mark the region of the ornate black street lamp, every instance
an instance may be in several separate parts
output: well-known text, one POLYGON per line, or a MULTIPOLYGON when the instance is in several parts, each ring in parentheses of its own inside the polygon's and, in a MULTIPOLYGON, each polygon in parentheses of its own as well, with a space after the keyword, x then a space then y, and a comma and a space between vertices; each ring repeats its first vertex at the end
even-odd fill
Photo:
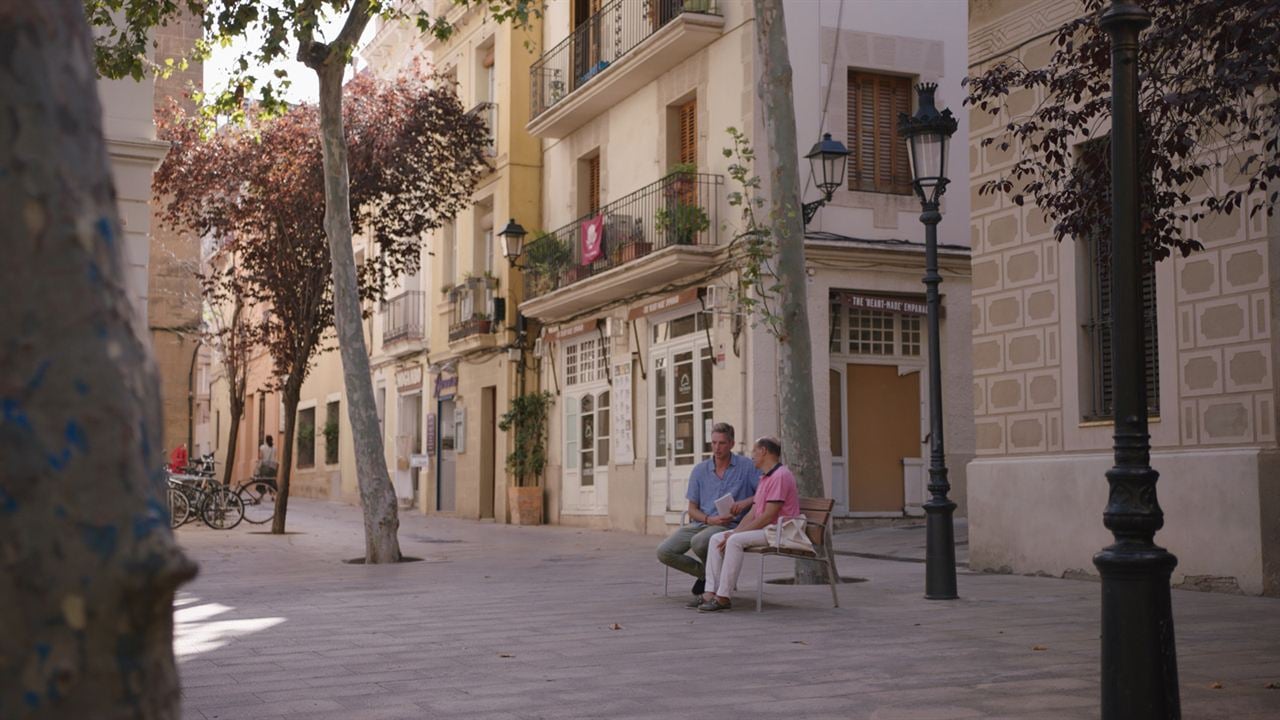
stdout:
POLYGON ((921 220, 926 230, 925 283, 928 315, 930 449, 929 486, 930 497, 923 505, 927 520, 926 573, 926 599, 957 599, 957 591, 953 515, 956 504, 948 498, 949 486, 943 439, 942 386, 940 362, 940 304, 938 286, 942 279, 938 271, 937 246, 937 226, 941 219, 939 201, 947 186, 946 165, 949 140, 957 128, 957 122, 949 109, 938 112, 933 98, 937 86, 934 82, 917 85, 918 109, 914 116, 900 114, 899 131, 906 139, 913 180, 913 186, 922 204, 921 220))
POLYGON ((1112 174, 1111 261, 1111 329, 1114 400, 1114 466, 1105 474, 1111 488, 1103 522, 1116 541, 1093 557, 1102 579, 1101 699, 1103 720, 1163 720, 1181 717, 1169 580, 1177 559, 1154 542, 1154 536, 1164 523, 1156 492, 1158 473, 1150 467, 1142 289, 1144 255, 1140 227, 1140 186, 1138 154, 1138 40, 1140 31, 1150 25, 1150 13, 1134 3, 1115 2, 1101 15, 1100 26, 1111 36, 1112 98, 1111 162, 1112 174))
POLYGON ((812 182, 823 194, 822 198, 802 205, 803 222, 807 226, 819 208, 831 200, 834 191, 843 185, 849 151, 842 143, 833 139, 830 133, 824 133, 823 138, 815 144, 806 156, 810 164, 812 182))
POLYGON ((504 243, 503 248, 504 255, 512 267, 520 268, 517 262, 523 251, 524 239, 528 232, 511 217, 508 224, 497 233, 504 243))

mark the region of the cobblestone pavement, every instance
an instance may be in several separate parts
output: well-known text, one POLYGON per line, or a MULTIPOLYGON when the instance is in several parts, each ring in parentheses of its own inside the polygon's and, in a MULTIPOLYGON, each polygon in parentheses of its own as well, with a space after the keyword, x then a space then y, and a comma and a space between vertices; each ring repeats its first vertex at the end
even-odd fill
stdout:
MULTIPOLYGON (((812 717, 886 720, 964 718, 1039 720, 1097 717, 1099 584, 1083 581, 960 572, 958 602, 923 600, 923 564, 848 555, 837 557, 842 575, 866 579, 840 587, 841 608, 832 609, 827 587, 767 586, 765 612, 753 612, 758 560, 749 557, 733 612, 702 615, 684 608, 689 582, 673 577, 671 597, 663 597, 663 573, 653 554, 660 538, 558 527, 516 527, 404 514, 400 534, 403 551, 424 561, 383 567, 345 564, 340 560, 363 554, 362 526, 358 508, 298 499, 291 501, 290 528, 298 534, 270 537, 245 524, 229 533, 189 527, 178 531, 180 542, 201 565, 201 575, 179 593, 175 639, 184 689, 184 717, 197 719, 568 718, 812 717)), ((1280 719, 1280 663, 1280 600, 1177 591, 1173 594, 1184 718, 1280 719)), ((889 528, 838 542, 840 548, 879 556, 878 534, 903 543, 889 528)), ((765 563, 770 577, 788 575, 788 562, 774 558, 765 563)))

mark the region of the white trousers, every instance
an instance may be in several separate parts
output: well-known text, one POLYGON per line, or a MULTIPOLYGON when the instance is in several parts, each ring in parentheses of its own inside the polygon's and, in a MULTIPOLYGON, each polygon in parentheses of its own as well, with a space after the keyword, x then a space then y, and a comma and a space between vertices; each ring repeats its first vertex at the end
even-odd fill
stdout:
POLYGON ((706 563, 706 591, 724 597, 729 597, 736 588, 736 584, 744 559, 744 549, 748 547, 768 545, 764 529, 743 532, 721 533, 714 536, 711 541, 706 563))

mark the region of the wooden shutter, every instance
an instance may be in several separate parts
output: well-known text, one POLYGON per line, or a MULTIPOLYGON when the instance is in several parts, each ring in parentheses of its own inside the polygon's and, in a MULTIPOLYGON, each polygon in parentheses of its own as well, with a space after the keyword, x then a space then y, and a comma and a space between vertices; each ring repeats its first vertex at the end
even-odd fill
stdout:
POLYGON ((859 191, 910 194, 910 173, 904 140, 897 134, 898 113, 910 113, 910 78, 881 75, 850 70, 848 74, 847 97, 847 127, 851 153, 848 172, 850 189, 859 191))
POLYGON ((588 160, 588 211, 591 215, 597 213, 600 207, 600 156, 596 155, 588 160))
POLYGON ((679 107, 679 163, 697 165, 697 113, 696 98, 679 107))

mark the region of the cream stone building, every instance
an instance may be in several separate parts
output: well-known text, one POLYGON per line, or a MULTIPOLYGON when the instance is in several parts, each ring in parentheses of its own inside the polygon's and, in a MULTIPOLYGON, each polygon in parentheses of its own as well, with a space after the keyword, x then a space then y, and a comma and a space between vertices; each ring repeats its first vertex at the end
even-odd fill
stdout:
POLYGON ((373 375, 388 465, 399 498, 428 513, 507 522, 510 516, 505 488, 510 484, 505 468, 508 438, 496 425, 522 386, 514 343, 518 337, 517 309, 523 290, 519 271, 507 264, 496 232, 513 216, 534 227, 539 221, 541 147, 523 129, 529 106, 528 68, 538 55, 538 23, 524 30, 489 20, 480 7, 462 7, 440 0, 424 8, 433 15, 443 12, 456 31, 446 42, 424 35, 410 24, 384 24, 361 52, 372 71, 390 76, 416 61, 445 75, 471 113, 483 117, 491 131, 490 169, 473 192, 472 206, 425 241, 419 273, 395 279, 371 329, 373 375))
MULTIPOLYGON (((710 427, 721 420, 737 426, 738 451, 747 451, 752 437, 779 431, 777 341, 734 299, 742 258, 730 241, 744 224, 728 200, 733 187, 723 149, 733 144, 725 128, 743 129, 762 159, 771 151, 756 90, 761 73, 750 3, 724 0, 551 1, 545 11, 542 54, 530 67, 531 111, 526 128, 543 143, 542 228, 525 251, 527 297, 519 311, 545 326, 536 345, 541 388, 554 394, 545 487, 548 519, 568 524, 663 534, 679 522, 691 469, 710 454, 710 427)), ((826 131, 852 148, 848 178, 808 227, 809 313, 824 482, 843 516, 895 516, 920 513, 927 426, 921 206, 911 193, 903 141, 896 133, 897 112, 914 110, 916 82, 940 82, 939 100, 958 108, 965 65, 964 4, 951 2, 873 3, 828 1, 786 3, 801 156, 826 131)), ((963 501, 965 462, 973 451, 969 382, 968 198, 960 191, 946 197, 940 229, 946 315, 943 321, 947 432, 956 496, 963 501)), ((963 169, 963 142, 951 153, 950 166, 963 169)), ((816 199, 818 190, 806 183, 804 201, 816 199)), ((515 216, 527 228, 538 221, 515 216)))
MULTIPOLYGON (((1034 206, 1019 207, 1001 195, 978 195, 977 188, 1013 163, 1017 148, 981 147, 981 141, 998 133, 1008 114, 1026 112, 1041 99, 1034 91, 1015 92, 998 118, 976 110, 970 116, 969 152, 973 259, 973 382, 977 458, 968 468, 970 563, 974 569, 1092 576, 1092 555, 1112 541, 1101 520, 1109 489, 1103 473, 1112 465, 1109 378, 1099 325, 1107 309, 1096 282, 1096 258, 1087 239, 1056 243, 1050 224, 1034 206)), ((1185 229, 1207 249, 1189 257, 1169 259, 1156 265, 1147 312, 1155 331, 1148 353, 1152 456, 1165 523, 1155 540, 1179 558, 1172 582, 1180 586, 1269 594, 1280 594, 1280 470, 1276 442, 1277 287, 1270 273, 1280 251, 1274 219, 1248 212, 1264 199, 1252 196, 1244 212, 1207 218, 1185 229)), ((1006 59, 1039 68, 1050 59, 1052 30, 1079 12, 1077 5, 1056 0, 1021 2, 990 0, 970 4, 969 55, 973 73, 1006 59)), ((1190 192, 1197 197, 1245 184, 1231 160, 1190 192)))
MULTIPOLYGON (((189 89, 202 87, 202 64, 196 61, 164 78, 98 80, 98 93, 103 113, 103 128, 124 236, 125 278, 135 313, 135 331, 150 342, 160 373, 164 447, 167 451, 182 443, 193 450, 208 447, 196 443, 196 426, 201 418, 196 391, 201 315, 200 289, 195 274, 200 268, 199 240, 189 233, 173 231, 161 222, 159 205, 152 200, 151 177, 168 148, 168 143, 157 139, 155 118, 173 103, 190 108, 189 89)), ((199 18, 183 12, 171 24, 151 30, 151 60, 186 56, 200 35, 199 18)))

